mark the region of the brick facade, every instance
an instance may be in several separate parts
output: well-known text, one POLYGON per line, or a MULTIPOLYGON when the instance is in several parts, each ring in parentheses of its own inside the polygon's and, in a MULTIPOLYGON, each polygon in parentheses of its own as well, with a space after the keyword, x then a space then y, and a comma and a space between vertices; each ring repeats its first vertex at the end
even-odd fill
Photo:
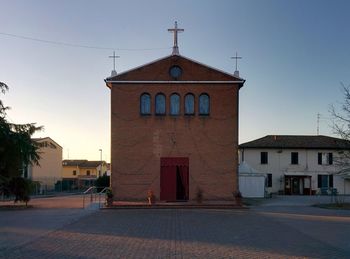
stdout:
POLYGON ((198 188, 202 189, 204 199, 215 200, 232 199, 232 192, 237 190, 238 140, 238 96, 239 89, 245 81, 183 57, 175 55, 162 59, 111 78, 106 79, 106 84, 111 90, 111 148, 112 188, 116 199, 129 200, 146 199, 148 190, 153 190, 157 200, 160 196, 160 157, 189 157, 189 200, 195 199, 198 188), (206 92, 210 97, 210 116, 200 116, 198 110, 199 95, 206 92), (166 96, 166 116, 155 115, 155 95, 161 92, 166 96), (151 115, 140 115, 140 95, 148 92, 151 96, 151 115), (195 97, 195 116, 184 115, 184 98, 187 93, 192 93, 195 97), (180 115, 174 116, 169 115, 170 105, 170 96, 177 92, 180 96, 180 115), (176 82, 169 74, 169 69, 173 64, 181 67, 183 72, 176 82))

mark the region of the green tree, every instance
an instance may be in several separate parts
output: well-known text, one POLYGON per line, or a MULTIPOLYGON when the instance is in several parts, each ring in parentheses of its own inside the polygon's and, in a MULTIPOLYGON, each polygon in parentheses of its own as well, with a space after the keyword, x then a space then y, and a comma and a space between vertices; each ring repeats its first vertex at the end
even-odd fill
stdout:
POLYGON ((98 189, 103 189, 105 187, 109 187, 110 183, 110 177, 106 175, 105 175, 98 177, 96 180, 96 187, 100 188, 98 189))
POLYGON ((33 185, 32 181, 21 177, 14 177, 10 179, 9 185, 11 192, 15 197, 15 198, 14 202, 21 201, 25 202, 27 206, 28 201, 29 203, 30 198, 30 194, 31 194, 33 190, 32 189, 33 185))
MULTIPOLYGON (((35 123, 23 124, 16 124, 8 122, 6 118, 6 112, 9 108, 5 106, 3 102, 0 99, 0 192, 6 195, 14 194, 14 187, 13 180, 16 179, 22 175, 23 169, 32 164, 39 164, 40 155, 39 152, 39 146, 30 138, 34 133, 42 129, 42 127, 37 127, 35 123)), ((4 94, 10 88, 4 83, 0 81, 0 93, 4 94)))

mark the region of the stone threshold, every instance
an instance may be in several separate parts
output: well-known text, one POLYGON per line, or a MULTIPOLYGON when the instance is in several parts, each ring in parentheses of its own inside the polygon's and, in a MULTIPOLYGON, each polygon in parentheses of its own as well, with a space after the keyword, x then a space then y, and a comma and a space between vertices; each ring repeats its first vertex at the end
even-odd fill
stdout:
POLYGON ((246 206, 226 201, 213 201, 200 203, 188 202, 157 202, 153 204, 149 204, 146 202, 122 201, 114 201, 112 206, 108 207, 104 207, 101 209, 248 209, 246 206))

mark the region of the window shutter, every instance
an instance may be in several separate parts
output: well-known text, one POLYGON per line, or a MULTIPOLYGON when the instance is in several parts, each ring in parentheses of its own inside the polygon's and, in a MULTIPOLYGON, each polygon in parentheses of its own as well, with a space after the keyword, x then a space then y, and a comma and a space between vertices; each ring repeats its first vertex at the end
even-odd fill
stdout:
POLYGON ((298 164, 298 152, 291 152, 291 164, 298 164))
POLYGON ((333 153, 328 153, 328 164, 331 165, 333 164, 333 153))
POLYGON ((321 165, 322 165, 322 153, 318 153, 318 164, 321 165))
POLYGON ((329 175, 329 187, 333 188, 333 175, 329 175))
POLYGON ((267 164, 268 162, 268 153, 266 152, 261 152, 261 164, 267 164))
POLYGON ((268 183, 267 187, 272 187, 272 174, 267 174, 268 178, 266 179, 268 179, 268 183))
POLYGON ((318 175, 318 180, 317 187, 320 188, 322 187, 322 175, 318 175))

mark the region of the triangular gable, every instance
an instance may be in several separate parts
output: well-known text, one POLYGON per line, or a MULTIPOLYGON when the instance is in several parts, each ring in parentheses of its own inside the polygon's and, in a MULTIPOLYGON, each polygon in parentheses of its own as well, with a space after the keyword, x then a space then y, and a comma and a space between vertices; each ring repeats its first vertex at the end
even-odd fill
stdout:
POLYGON ((124 72, 116 76, 107 78, 105 83, 112 82, 110 83, 116 82, 131 81, 135 82, 144 81, 175 81, 179 82, 184 81, 226 81, 230 82, 234 81, 243 84, 245 80, 241 78, 198 62, 190 59, 183 56, 177 55, 171 55, 154 61, 149 63, 124 72), (169 73, 169 69, 173 66, 180 66, 182 70, 182 75, 178 80, 174 80, 169 73))
POLYGON ((49 137, 44 137, 42 138, 33 138, 32 140, 38 143, 44 142, 45 141, 49 142, 49 141, 53 143, 55 145, 61 148, 63 147, 60 145, 55 141, 51 138, 49 137))

